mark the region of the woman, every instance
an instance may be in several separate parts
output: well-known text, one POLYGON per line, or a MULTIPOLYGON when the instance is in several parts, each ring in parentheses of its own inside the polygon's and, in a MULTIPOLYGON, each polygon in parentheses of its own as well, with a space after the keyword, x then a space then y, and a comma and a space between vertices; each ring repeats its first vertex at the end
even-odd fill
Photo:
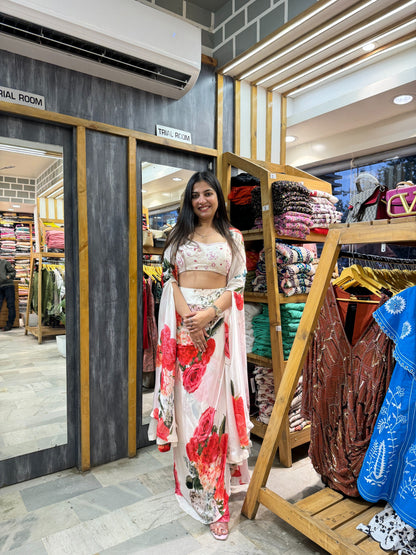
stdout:
POLYGON ((186 187, 177 223, 169 235, 163 257, 164 283, 159 312, 159 336, 156 367, 156 380, 153 412, 148 437, 157 441, 160 451, 166 451, 172 444, 174 459, 175 492, 182 509, 198 520, 209 525, 215 539, 225 540, 228 536, 228 500, 231 478, 242 484, 248 481, 249 432, 251 424, 249 419, 243 300, 243 291, 246 273, 244 244, 241 233, 230 226, 220 185, 215 176, 208 172, 198 172, 191 177, 186 187))

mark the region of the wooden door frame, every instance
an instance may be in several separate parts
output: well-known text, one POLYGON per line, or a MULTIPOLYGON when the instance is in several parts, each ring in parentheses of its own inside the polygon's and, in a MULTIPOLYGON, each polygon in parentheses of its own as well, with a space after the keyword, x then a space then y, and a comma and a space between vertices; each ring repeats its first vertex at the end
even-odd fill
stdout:
POLYGON ((126 128, 49 111, 0 101, 0 114, 18 116, 35 121, 53 123, 61 126, 72 127, 76 134, 77 169, 78 228, 79 240, 78 248, 79 266, 79 319, 80 325, 79 342, 80 362, 79 375, 80 391, 79 430, 80 438, 79 442, 80 452, 79 468, 83 471, 91 468, 90 421, 90 379, 89 350, 89 294, 88 231, 86 129, 123 137, 128 140, 127 155, 128 172, 129 244, 129 309, 128 324, 129 328, 128 351, 128 435, 128 456, 135 456, 137 448, 137 331, 137 249, 138 245, 137 228, 137 176, 136 155, 137 141, 158 145, 165 148, 204 155, 218 159, 218 149, 182 143, 126 128))

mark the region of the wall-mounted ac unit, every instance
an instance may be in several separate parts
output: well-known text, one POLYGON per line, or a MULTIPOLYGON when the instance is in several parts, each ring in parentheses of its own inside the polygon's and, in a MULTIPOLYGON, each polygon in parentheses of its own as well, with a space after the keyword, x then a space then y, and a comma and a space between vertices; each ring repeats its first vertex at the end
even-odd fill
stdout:
POLYGON ((199 75, 201 63, 201 30, 187 22, 143 4, 136 0, 2 0, 0 4, 0 48, 15 53, 141 89, 177 100, 193 87, 199 75))

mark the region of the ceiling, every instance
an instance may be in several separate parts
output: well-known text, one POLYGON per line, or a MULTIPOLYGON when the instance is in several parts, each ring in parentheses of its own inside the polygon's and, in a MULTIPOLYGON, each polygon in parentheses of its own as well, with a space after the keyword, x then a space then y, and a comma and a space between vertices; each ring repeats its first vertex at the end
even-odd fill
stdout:
POLYGON ((54 159, 48 157, 31 155, 20 153, 14 153, 0 150, 0 175, 7 176, 16 176, 31 179, 35 179, 51 165, 54 159))

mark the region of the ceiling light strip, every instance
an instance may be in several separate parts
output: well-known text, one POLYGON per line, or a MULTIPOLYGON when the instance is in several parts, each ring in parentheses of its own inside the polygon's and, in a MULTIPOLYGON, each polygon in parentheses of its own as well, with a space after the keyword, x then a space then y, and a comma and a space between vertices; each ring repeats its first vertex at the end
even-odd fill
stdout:
MULTIPOLYGON (((255 85, 260 86, 270 80, 300 64, 319 54, 323 51, 330 48, 343 41, 353 36, 358 33, 363 31, 406 8, 415 3, 416 0, 410 0, 409 2, 394 9, 387 8, 384 13, 375 19, 369 18, 364 23, 353 28, 348 32, 339 36, 333 40, 327 42, 318 48, 299 58, 276 71, 259 80, 255 81, 255 85)), ((286 50, 281 53, 282 56, 288 53, 286 50)), ((410 21, 414 22, 414 18, 412 17, 410 21)), ((254 71, 258 71, 257 67, 254 71)), ((365 41, 368 42, 370 38, 365 41)), ((299 43, 295 46, 298 47, 299 43)))
MULTIPOLYGON (((324 75, 316 79, 314 79, 305 84, 285 92, 285 96, 294 96, 310 88, 319 84, 328 79, 332 78, 365 62, 370 61, 374 58, 380 55, 391 51, 399 47, 402 47, 410 44, 416 41, 416 36, 411 36, 410 38, 402 37, 406 40, 388 45, 386 45, 349 63, 348 63, 334 71, 331 71, 324 75)), ((275 91, 273 87, 272 91, 275 91)))
POLYGON ((237 78, 243 80, 277 60, 284 55, 286 55, 300 47, 323 33, 327 32, 327 31, 375 3, 378 0, 367 0, 367 1, 358 6, 344 12, 340 15, 331 20, 325 25, 323 27, 319 27, 316 31, 306 35, 304 38, 297 41, 287 48, 250 69, 237 78))
POLYGON ((341 0, 329 0, 322 4, 315 9, 307 12, 304 16, 291 23, 285 27, 278 33, 269 39, 266 40, 255 48, 226 66, 219 72, 222 74, 226 74, 236 67, 275 42, 277 40, 298 27, 330 6, 338 1, 343 1, 341 0))
MULTIPOLYGON (((286 86, 293 82, 303 78, 310 74, 315 72, 330 64, 335 62, 343 57, 347 56, 357 51, 362 50, 363 46, 370 41, 367 39, 346 50, 342 51, 338 54, 331 57, 316 65, 309 68, 303 72, 294 75, 290 78, 278 84, 274 85, 273 91, 286 86)), ((390 35, 404 29, 408 26, 415 23, 414 17, 401 25, 392 28, 385 32, 370 39, 373 42, 378 42, 386 38, 390 35)))

